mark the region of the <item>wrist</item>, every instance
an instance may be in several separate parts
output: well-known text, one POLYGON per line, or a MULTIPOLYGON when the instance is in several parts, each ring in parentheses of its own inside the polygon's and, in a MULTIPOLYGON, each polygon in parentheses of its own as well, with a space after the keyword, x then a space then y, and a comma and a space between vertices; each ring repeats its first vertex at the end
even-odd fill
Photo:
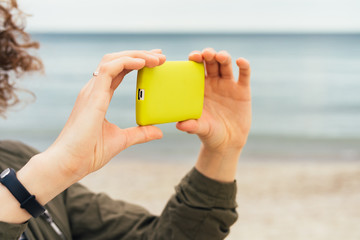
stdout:
MULTIPOLYGON (((86 161, 79 161, 80 157, 77 158, 67 153, 64 146, 51 146, 45 151, 33 157, 32 160, 36 161, 40 165, 44 165, 48 167, 49 171, 56 171, 56 174, 63 178, 68 180, 74 183, 79 181, 90 173, 86 172, 88 165, 86 161)), ((84 160, 86 158, 81 156, 84 160)))
POLYGON ((210 155, 215 155, 219 157, 226 158, 228 158, 239 157, 242 150, 242 147, 224 147, 214 148, 210 147, 203 143, 201 147, 201 151, 210 155))
POLYGON ((222 182, 230 182, 234 181, 236 173, 238 160, 241 153, 241 148, 234 148, 220 149, 222 150, 217 149, 207 148, 206 146, 202 145, 196 166, 195 166, 198 171, 204 175, 212 179, 222 182))
POLYGON ((20 204, 20 208, 24 209, 31 215, 35 218, 36 218, 42 214, 43 214, 45 210, 43 206, 37 201, 35 195, 33 195, 27 191, 27 190, 17 178, 15 170, 11 168, 7 168, 1 173, 0 180, 1 184, 4 185, 13 196, 20 204))
POLYGON ((29 185, 29 192, 32 188, 37 192, 39 188, 43 190, 39 192, 40 203, 45 204, 57 195, 73 184, 79 181, 82 178, 70 172, 63 168, 60 164, 64 161, 63 156, 54 152, 46 150, 46 151, 38 154, 32 157, 26 165, 21 169, 17 172, 18 179, 24 181, 24 186, 29 185), (40 195, 43 193, 44 197, 43 199, 40 195))
MULTIPOLYGON (((44 152, 33 156, 24 167, 19 170, 16 174, 17 177, 20 182, 31 195, 35 195, 36 200, 42 205, 44 205, 55 197, 78 180, 75 176, 66 175, 61 171, 59 171, 55 161, 56 160, 55 156, 51 156, 44 152)), ((12 223, 22 223, 28 220, 31 216, 28 212, 21 208, 20 209, 20 204, 12 194, 5 187, 0 184, 0 221, 12 223)))
POLYGON ((25 166, 17 172, 17 176, 19 180, 30 193, 36 196, 37 201, 44 206, 47 203, 67 188, 73 184, 78 181, 78 177, 67 174, 58 167, 57 161, 61 161, 55 156, 48 155, 46 152, 33 156, 25 166))

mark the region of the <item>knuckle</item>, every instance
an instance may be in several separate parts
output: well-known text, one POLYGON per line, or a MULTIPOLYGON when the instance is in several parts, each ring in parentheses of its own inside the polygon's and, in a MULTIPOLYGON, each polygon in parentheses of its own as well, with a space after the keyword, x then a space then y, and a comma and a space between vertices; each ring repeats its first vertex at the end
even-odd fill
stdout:
POLYGON ((133 54, 134 51, 132 50, 125 50, 127 51, 123 51, 119 52, 119 55, 125 56, 133 54))
POLYGON ((107 62, 105 61, 110 61, 112 58, 112 54, 108 54, 110 53, 106 54, 105 54, 102 59, 102 61, 107 62))
POLYGON ((197 50, 195 50, 190 53, 191 54, 201 54, 201 52, 197 50))
POLYGON ((109 68, 110 67, 106 64, 101 64, 99 67, 99 72, 103 74, 108 72, 109 68))
POLYGON ((154 55, 152 54, 156 54, 154 52, 146 50, 139 50, 138 52, 140 53, 154 55))
POLYGON ((224 55, 229 56, 229 54, 226 50, 222 50, 217 53, 220 54, 224 55))
POLYGON ((121 58, 122 57, 132 57, 137 55, 139 51, 133 50, 127 50, 125 51, 119 52, 118 56, 121 58))
POLYGON ((144 141, 146 141, 150 140, 150 136, 147 128, 142 128, 142 130, 144 137, 144 141))
POLYGON ((130 56, 124 56, 120 58, 119 57, 119 62, 122 63, 130 61, 134 58, 130 56))
POLYGON ((216 51, 212 48, 208 47, 203 50, 205 52, 209 52, 213 53, 216 51))

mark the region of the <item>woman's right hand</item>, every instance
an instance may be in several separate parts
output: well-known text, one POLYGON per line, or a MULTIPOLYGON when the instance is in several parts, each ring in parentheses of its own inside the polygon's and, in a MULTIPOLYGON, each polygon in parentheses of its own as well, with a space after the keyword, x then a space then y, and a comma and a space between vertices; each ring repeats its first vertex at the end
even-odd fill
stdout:
POLYGON ((81 178, 88 174, 101 168, 120 152, 130 146, 135 144, 142 143, 161 138, 162 134, 161 130, 154 126, 145 126, 122 129, 115 125, 107 121, 105 116, 110 102, 115 90, 122 81, 125 75, 133 70, 139 70, 145 66, 150 67, 154 67, 163 64, 167 58, 161 52, 161 50, 154 50, 150 51, 127 51, 109 54, 105 55, 101 61, 97 69, 98 75, 91 78, 89 82, 83 88, 78 96, 71 114, 64 128, 55 142, 46 152, 62 156, 62 161, 58 162, 59 168, 64 171, 75 175, 81 178))
MULTIPOLYGON (((154 50, 150 51, 130 51, 108 54, 104 56, 96 70, 99 74, 91 79, 84 87, 78 96, 71 114, 63 129, 57 139, 47 150, 32 157, 26 165, 16 173, 19 180, 31 194, 35 195, 39 203, 44 205, 67 188, 88 174, 101 168, 120 152, 129 146, 161 138, 163 134, 159 128, 152 126, 137 127, 122 129, 107 121, 105 117, 107 110, 114 92, 121 82, 126 74, 133 70, 137 70, 145 67, 155 67, 165 62, 166 58, 161 54, 161 50, 154 50)), ((25 210, 21 209, 16 199, 0 183, 0 221, 12 223, 23 223, 31 217, 25 210)))

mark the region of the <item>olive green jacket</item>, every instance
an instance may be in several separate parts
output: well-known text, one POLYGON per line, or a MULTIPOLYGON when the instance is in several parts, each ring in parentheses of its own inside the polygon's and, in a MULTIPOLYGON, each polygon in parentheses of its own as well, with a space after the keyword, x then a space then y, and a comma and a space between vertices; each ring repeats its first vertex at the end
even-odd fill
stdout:
MULTIPOLYGON (((176 193, 171 197, 160 216, 154 216, 142 207, 122 201, 116 201, 101 193, 95 194, 80 184, 76 183, 60 194, 45 206, 52 216, 55 222, 68 240, 73 239, 145 239, 164 240, 201 239, 207 240, 218 239, 223 239, 229 234, 229 228, 237 219, 235 196, 236 192, 236 183, 220 183, 203 176, 193 168, 182 180, 175 189, 176 193)), ((36 219, 32 218, 28 222, 21 224, 11 224, 0 221, 0 240, 18 239, 24 231, 28 239, 49 240, 61 239, 50 226, 42 215, 36 219)), ((9 167, 19 170, 37 151, 19 142, 5 141, 0 141, 0 172, 9 167)))

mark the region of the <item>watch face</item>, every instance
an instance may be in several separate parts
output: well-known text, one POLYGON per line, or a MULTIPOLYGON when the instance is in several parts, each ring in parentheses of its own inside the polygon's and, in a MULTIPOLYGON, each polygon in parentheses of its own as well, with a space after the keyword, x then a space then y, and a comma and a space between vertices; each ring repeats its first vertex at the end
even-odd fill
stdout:
POLYGON ((6 169, 1 173, 0 178, 4 178, 10 173, 10 169, 8 169, 10 168, 6 169))

